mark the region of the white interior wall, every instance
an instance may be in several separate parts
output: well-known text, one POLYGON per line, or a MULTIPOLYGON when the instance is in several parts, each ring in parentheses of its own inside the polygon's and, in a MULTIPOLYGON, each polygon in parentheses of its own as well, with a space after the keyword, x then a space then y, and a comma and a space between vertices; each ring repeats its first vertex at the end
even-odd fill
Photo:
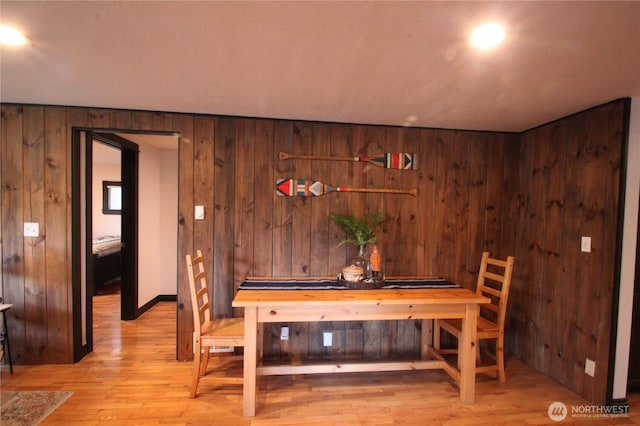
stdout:
POLYGON ((161 203, 160 216, 160 228, 162 232, 159 233, 161 239, 160 244, 163 249, 158 260, 163 268, 163 273, 159 282, 159 286, 158 290, 160 295, 173 295, 177 294, 177 269, 178 211, 178 154, 177 150, 161 150, 160 155, 160 165, 162 172, 160 176, 160 199, 161 203))
MULTIPOLYGON (((160 149, 148 144, 139 144, 139 186, 138 239, 139 243, 138 256, 138 307, 141 307, 159 295, 175 295, 177 291, 177 214, 178 168, 177 151, 160 149)), ((177 147, 177 137, 175 142, 177 147)))
POLYGON ((640 98, 632 98, 629 132, 627 171, 626 182, 624 216, 621 267, 618 324, 615 354, 614 378, 612 399, 617 400, 625 399, 626 393, 629 361, 635 270, 638 217, 638 202, 640 195, 640 144, 640 98))
POLYGON ((158 295, 157 288, 161 276, 159 257, 161 252, 160 237, 160 222, 158 214, 161 210, 160 193, 160 181, 161 169, 159 161, 159 150, 151 146, 140 145, 139 167, 138 224, 138 307, 142 306, 158 295))

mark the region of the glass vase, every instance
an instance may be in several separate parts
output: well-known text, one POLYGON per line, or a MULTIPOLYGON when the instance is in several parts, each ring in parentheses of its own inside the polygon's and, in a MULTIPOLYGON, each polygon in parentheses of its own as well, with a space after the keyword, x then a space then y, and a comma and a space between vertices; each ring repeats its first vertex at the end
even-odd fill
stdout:
POLYGON ((365 277, 370 276, 370 267, 369 260, 366 248, 366 244, 359 247, 358 254, 352 259, 351 264, 358 267, 362 268, 364 272, 365 277))

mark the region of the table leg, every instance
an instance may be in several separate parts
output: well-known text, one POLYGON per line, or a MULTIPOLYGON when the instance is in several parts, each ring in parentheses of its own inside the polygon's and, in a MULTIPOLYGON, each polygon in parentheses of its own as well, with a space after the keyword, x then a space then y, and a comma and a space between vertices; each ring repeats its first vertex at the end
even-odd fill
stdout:
POLYGON ((476 347, 477 343, 476 339, 477 331, 478 304, 467 304, 466 309, 465 316, 462 320, 461 332, 458 344, 460 376, 460 399, 465 404, 473 404, 475 396, 476 354, 476 347))
POLYGON ((421 322, 420 347, 421 355, 421 359, 425 360, 429 358, 429 349, 433 344, 433 319, 422 319, 421 322))
POLYGON ((264 323, 258 323, 257 326, 257 361, 258 365, 261 365, 263 360, 264 348, 264 343, 263 345, 264 337, 264 323))
POLYGON ((244 313, 245 329, 243 363, 243 416, 255 416, 255 411, 256 403, 257 347, 258 336, 257 333, 257 307, 244 307, 244 313))

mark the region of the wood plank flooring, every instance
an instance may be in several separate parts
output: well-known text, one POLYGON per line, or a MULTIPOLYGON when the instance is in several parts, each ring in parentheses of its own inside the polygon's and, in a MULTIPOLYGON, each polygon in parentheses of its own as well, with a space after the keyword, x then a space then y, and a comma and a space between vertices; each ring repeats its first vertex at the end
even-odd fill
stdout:
MULTIPOLYGON (((507 383, 501 385, 493 378, 478 376, 475 405, 461 405, 457 388, 445 373, 437 371, 270 377, 261 378, 256 417, 248 418, 242 416, 241 387, 236 385, 213 385, 202 378, 196 399, 188 399, 193 364, 176 362, 176 303, 161 302, 133 322, 119 321, 119 295, 108 295, 95 297, 95 339, 94 352, 78 363, 69 365, 15 366, 13 375, 3 366, 1 380, 2 390, 61 390, 74 391, 74 395, 44 421, 42 425, 479 425, 556 424, 546 415, 550 403, 561 400, 570 410, 574 407, 591 405, 572 392, 513 358, 507 360, 507 383)), ((640 425, 640 394, 630 394, 630 415, 625 418, 578 418, 570 415, 562 424, 640 425)), ((242 365, 236 363, 229 368, 240 374, 242 365)), ((221 361, 210 362, 210 369, 221 361)))

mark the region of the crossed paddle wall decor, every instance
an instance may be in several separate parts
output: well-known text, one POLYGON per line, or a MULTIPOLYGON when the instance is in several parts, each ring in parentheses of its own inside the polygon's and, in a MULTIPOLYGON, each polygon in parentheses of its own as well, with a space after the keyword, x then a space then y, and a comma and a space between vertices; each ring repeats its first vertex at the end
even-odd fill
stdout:
MULTIPOLYGON (((417 189, 390 189, 368 188, 357 188, 334 186, 316 180, 284 178, 276 180, 276 193, 280 196, 297 196, 301 197, 312 196, 318 196, 333 192, 387 193, 398 194, 405 194, 417 196, 417 189)), ((400 170, 417 170, 417 161, 416 154, 410 153, 388 153, 370 156, 350 157, 317 156, 307 155, 296 155, 280 152, 279 156, 280 160, 295 159, 365 162, 379 167, 400 170)))

